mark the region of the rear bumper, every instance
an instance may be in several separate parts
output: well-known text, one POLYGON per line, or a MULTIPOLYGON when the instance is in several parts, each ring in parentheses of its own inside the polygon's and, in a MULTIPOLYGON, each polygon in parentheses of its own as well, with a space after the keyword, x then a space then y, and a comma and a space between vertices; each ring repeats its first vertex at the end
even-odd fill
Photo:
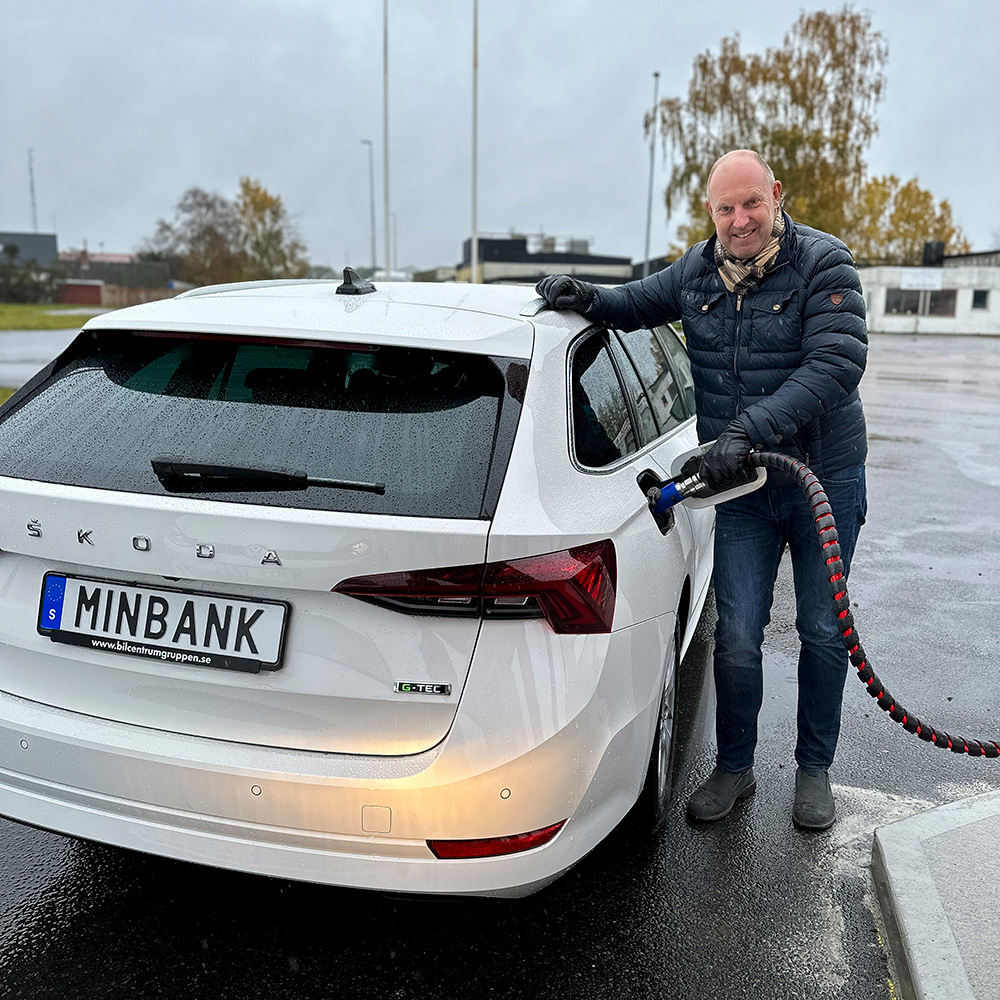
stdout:
MULTIPOLYGON (((285 750, 190 737, 83 716, 0 693, 0 815, 70 835, 196 863, 297 880, 399 892, 520 896, 542 887, 580 859, 611 831, 635 799, 649 753, 655 707, 601 691, 620 682, 620 671, 610 670, 599 680, 587 704, 561 724, 538 724, 533 738, 506 731, 502 747, 483 727, 483 719, 461 711, 450 735, 430 752, 402 757, 368 757, 285 750), (437 859, 428 848, 426 840, 510 836, 569 819, 550 843, 520 854, 467 860, 437 859)), ((652 653, 657 645, 655 622, 613 642, 615 654, 634 656, 637 639, 652 653)))

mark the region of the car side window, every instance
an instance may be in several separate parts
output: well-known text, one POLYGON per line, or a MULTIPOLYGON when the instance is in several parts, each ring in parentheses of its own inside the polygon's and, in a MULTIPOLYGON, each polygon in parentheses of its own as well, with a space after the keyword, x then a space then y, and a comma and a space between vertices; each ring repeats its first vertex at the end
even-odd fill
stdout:
POLYGON ((641 329, 619 334, 637 370, 648 395, 661 433, 666 433, 687 419, 689 415, 687 408, 663 347, 658 338, 652 331, 641 329))
POLYGON ((653 331, 667 352, 681 391, 681 396, 688 416, 694 416, 696 412, 694 386, 690 361, 685 348, 676 332, 668 326, 659 326, 653 331))
POLYGON ((578 346, 573 355, 571 371, 572 438, 576 458, 582 465, 594 468, 605 467, 637 449, 637 440, 619 380, 601 334, 596 334, 589 337, 578 346))
POLYGON ((632 412, 637 422, 641 446, 653 441, 661 434, 657 421, 653 415, 649 399, 632 363, 617 338, 609 335, 608 344, 629 398, 632 404, 632 412))

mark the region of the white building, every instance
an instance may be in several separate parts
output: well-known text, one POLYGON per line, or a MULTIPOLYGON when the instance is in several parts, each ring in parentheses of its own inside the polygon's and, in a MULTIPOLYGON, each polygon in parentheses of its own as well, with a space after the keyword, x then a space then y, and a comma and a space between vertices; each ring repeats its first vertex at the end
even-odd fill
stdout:
POLYGON ((1000 266, 947 263, 944 267, 877 266, 859 269, 859 273, 865 297, 868 329, 873 333, 903 333, 1000 335, 1000 266))

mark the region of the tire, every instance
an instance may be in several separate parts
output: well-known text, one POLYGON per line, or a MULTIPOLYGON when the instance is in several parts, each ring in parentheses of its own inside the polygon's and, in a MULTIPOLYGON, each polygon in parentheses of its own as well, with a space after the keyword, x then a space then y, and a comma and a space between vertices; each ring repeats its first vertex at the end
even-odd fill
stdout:
POLYGON ((666 820, 672 788, 676 737, 676 696, 678 681, 680 640, 679 627, 675 629, 668 656, 656 730, 642 790, 634 808, 635 826, 637 832, 650 836, 654 835, 661 830, 666 820))

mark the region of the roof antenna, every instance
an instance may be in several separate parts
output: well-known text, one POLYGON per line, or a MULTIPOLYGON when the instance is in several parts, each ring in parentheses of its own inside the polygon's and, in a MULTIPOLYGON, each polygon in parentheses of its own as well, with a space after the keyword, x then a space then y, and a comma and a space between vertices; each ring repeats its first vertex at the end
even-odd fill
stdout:
POLYGON ((336 294, 352 295, 365 294, 375 292, 376 288, 372 282, 366 279, 362 279, 354 269, 350 267, 345 267, 343 272, 344 276, 344 282, 336 290, 336 294))

